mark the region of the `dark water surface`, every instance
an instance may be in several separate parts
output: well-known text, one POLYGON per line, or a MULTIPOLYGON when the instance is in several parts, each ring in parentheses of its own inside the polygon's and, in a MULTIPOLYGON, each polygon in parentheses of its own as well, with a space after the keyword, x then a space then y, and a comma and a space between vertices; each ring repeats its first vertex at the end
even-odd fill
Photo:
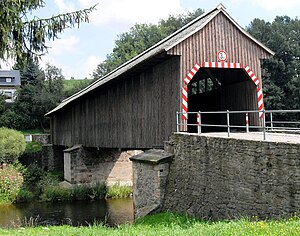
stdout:
POLYGON ((107 199, 109 200, 85 201, 59 202, 53 203, 40 202, 12 205, 0 205, 0 227, 15 227, 23 225, 26 222, 34 221, 36 225, 58 225, 67 224, 75 226, 92 224, 95 222, 102 222, 108 225, 113 226, 126 223, 133 223, 133 203, 132 199, 107 199))

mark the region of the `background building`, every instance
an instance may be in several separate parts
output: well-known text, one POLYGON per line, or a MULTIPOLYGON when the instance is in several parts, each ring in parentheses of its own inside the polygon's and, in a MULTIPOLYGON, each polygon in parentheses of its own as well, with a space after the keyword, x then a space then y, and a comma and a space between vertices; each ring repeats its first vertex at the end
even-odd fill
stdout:
POLYGON ((2 93, 5 97, 5 101, 9 103, 10 103, 14 102, 15 98, 15 93, 17 89, 21 86, 21 83, 20 74, 18 70, 0 70, 0 93, 2 93))

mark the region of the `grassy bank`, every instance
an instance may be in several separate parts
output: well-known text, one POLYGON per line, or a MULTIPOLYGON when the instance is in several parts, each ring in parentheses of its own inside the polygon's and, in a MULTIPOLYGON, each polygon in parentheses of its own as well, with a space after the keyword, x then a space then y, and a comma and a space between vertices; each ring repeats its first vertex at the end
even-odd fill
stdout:
POLYGON ((117 185, 107 186, 103 183, 97 183, 89 185, 80 185, 72 187, 66 187, 60 184, 64 179, 62 172, 52 172, 44 171, 35 164, 25 167, 20 164, 16 164, 15 166, 10 166, 8 165, 1 168, 0 175, 0 204, 5 204, 36 201, 46 201, 50 202, 80 200, 94 200, 106 198, 128 198, 132 193, 132 187, 117 185), (18 176, 20 176, 22 183, 15 187, 14 184, 18 176), (14 190, 13 194, 11 193, 13 188, 14 190))
POLYGON ((56 226, 48 227, 23 228, 15 229, 0 229, 0 234, 3 235, 63 235, 114 235, 151 235, 206 235, 220 235, 224 236, 229 235, 243 235, 247 236, 266 235, 274 236, 278 235, 299 235, 300 229, 300 219, 294 217, 288 220, 276 221, 268 221, 248 220, 244 219, 235 221, 207 222, 174 214, 166 213, 146 217, 133 225, 123 225, 116 228, 109 228, 102 225, 95 225, 87 227, 56 226))

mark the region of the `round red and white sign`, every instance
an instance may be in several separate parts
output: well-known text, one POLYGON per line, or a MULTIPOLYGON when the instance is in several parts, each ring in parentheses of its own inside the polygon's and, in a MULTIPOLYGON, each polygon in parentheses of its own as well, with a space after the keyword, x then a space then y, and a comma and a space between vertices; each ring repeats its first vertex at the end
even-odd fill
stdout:
POLYGON ((220 52, 219 50, 217 54, 218 60, 218 61, 222 62, 226 62, 228 59, 228 55, 226 51, 224 50, 220 50, 220 52))

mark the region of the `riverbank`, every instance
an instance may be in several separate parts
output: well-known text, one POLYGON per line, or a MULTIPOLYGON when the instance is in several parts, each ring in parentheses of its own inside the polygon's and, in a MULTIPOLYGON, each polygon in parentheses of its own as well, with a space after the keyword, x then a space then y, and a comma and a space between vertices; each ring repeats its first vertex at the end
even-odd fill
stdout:
POLYGON ((210 222, 191 218, 180 215, 168 213, 162 213, 152 216, 148 216, 132 225, 122 225, 116 228, 112 228, 96 224, 91 226, 85 227, 58 226, 44 227, 35 227, 12 229, 0 229, 0 235, 28 235, 32 236, 39 235, 90 235, 90 236, 95 235, 145 235, 192 235, 245 235, 253 236, 260 235, 268 235, 272 236, 281 235, 299 235, 300 229, 300 220, 297 216, 286 220, 276 221, 262 221, 255 218, 229 221, 210 222))
POLYGON ((64 177, 62 172, 49 172, 42 169, 35 164, 32 164, 26 167, 18 163, 11 164, 0 166, 0 204, 6 204, 38 201, 45 202, 70 201, 83 200, 97 200, 107 198, 129 198, 132 194, 132 186, 120 186, 119 184, 108 186, 104 183, 86 184, 71 186, 63 184, 64 177))

